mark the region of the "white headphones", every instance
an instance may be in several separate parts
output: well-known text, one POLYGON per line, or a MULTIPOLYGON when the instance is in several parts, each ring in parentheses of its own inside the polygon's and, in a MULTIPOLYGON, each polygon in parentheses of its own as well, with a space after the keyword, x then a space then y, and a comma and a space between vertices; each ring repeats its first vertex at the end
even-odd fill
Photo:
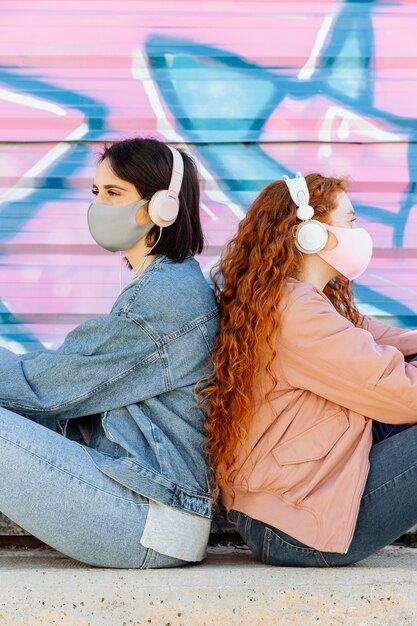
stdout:
POLYGON ((297 226, 296 230, 293 234, 295 246, 302 252, 306 254, 313 254, 319 252, 325 247, 328 237, 328 232, 324 225, 320 221, 312 219, 314 215, 314 209, 309 204, 309 193, 306 181, 300 172, 297 172, 295 178, 290 179, 286 174, 282 176, 287 185, 292 199, 298 208, 296 213, 298 219, 303 221, 297 226))
POLYGON ((148 209, 150 220, 160 227, 167 227, 174 223, 178 215, 179 209, 179 194, 183 178, 184 165, 182 157, 179 151, 171 146, 166 146, 171 150, 173 157, 173 161, 172 174, 168 189, 159 190, 152 196, 149 202, 148 209))

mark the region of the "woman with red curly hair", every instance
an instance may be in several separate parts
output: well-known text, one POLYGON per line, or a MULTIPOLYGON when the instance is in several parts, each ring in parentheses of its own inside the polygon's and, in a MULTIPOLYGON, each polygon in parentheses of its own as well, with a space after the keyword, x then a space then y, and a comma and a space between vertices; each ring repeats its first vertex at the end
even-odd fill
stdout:
POLYGON ((296 178, 273 182, 262 191, 243 220, 234 239, 228 244, 213 277, 221 309, 221 324, 214 355, 215 372, 200 397, 207 408, 206 450, 221 489, 221 498, 243 539, 259 560, 274 565, 335 567, 356 562, 398 538, 417 522, 417 428, 411 426, 417 423, 417 363, 409 361, 417 351, 417 330, 398 329, 360 313, 353 300, 352 281, 364 272, 372 256, 372 239, 365 229, 354 226, 355 213, 346 191, 347 180, 311 174, 304 178, 298 173, 296 178))

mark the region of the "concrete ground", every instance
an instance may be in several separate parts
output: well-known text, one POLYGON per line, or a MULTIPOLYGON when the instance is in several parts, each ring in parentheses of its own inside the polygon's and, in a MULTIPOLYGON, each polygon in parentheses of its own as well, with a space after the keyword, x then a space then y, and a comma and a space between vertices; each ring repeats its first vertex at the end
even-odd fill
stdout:
POLYGON ((0 626, 190 626, 325 625, 371 625, 386 626, 417 625, 417 550, 396 546, 389 546, 368 559, 350 567, 330 569, 308 569, 271 567, 255 561, 247 549, 241 548, 212 547, 205 562, 176 569, 162 570, 128 570, 95 568, 82 564, 46 547, 32 549, 0 548, 0 626))

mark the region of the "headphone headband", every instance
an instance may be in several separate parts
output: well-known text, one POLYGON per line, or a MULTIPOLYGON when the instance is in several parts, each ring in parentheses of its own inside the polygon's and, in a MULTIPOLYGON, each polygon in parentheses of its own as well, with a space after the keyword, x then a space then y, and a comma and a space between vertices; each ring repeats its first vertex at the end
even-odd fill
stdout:
POLYGON ((180 153, 177 149, 170 146, 167 146, 170 150, 173 156, 173 163, 171 179, 169 185, 168 191, 168 195, 173 198, 178 198, 183 178, 184 166, 182 157, 180 153))
POLYGON ((287 175, 283 175, 283 179, 284 179, 290 192, 291 197, 293 201, 297 206, 297 207, 304 206, 309 204, 309 193, 306 181, 304 177, 298 170, 296 173, 296 177, 291 179, 287 175))
POLYGON ((296 172, 296 177, 291 179, 285 174, 283 178, 289 190, 291 197, 297 208, 296 215, 301 221, 293 234, 295 246, 302 252, 306 254, 313 254, 319 252, 325 247, 328 236, 326 228, 320 221, 313 219, 314 213, 314 209, 309 204, 310 196, 306 180, 300 172, 296 172))

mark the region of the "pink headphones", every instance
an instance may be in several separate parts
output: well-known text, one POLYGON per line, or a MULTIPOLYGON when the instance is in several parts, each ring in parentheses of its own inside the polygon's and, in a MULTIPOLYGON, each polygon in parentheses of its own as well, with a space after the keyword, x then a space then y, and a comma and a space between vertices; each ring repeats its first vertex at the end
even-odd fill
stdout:
POLYGON ((167 227, 174 223, 178 215, 179 209, 179 194, 183 178, 184 165, 182 157, 179 151, 171 146, 166 146, 171 150, 173 157, 173 163, 172 174, 168 189, 158 190, 151 198, 149 202, 148 209, 149 215, 152 222, 160 227, 167 227))

